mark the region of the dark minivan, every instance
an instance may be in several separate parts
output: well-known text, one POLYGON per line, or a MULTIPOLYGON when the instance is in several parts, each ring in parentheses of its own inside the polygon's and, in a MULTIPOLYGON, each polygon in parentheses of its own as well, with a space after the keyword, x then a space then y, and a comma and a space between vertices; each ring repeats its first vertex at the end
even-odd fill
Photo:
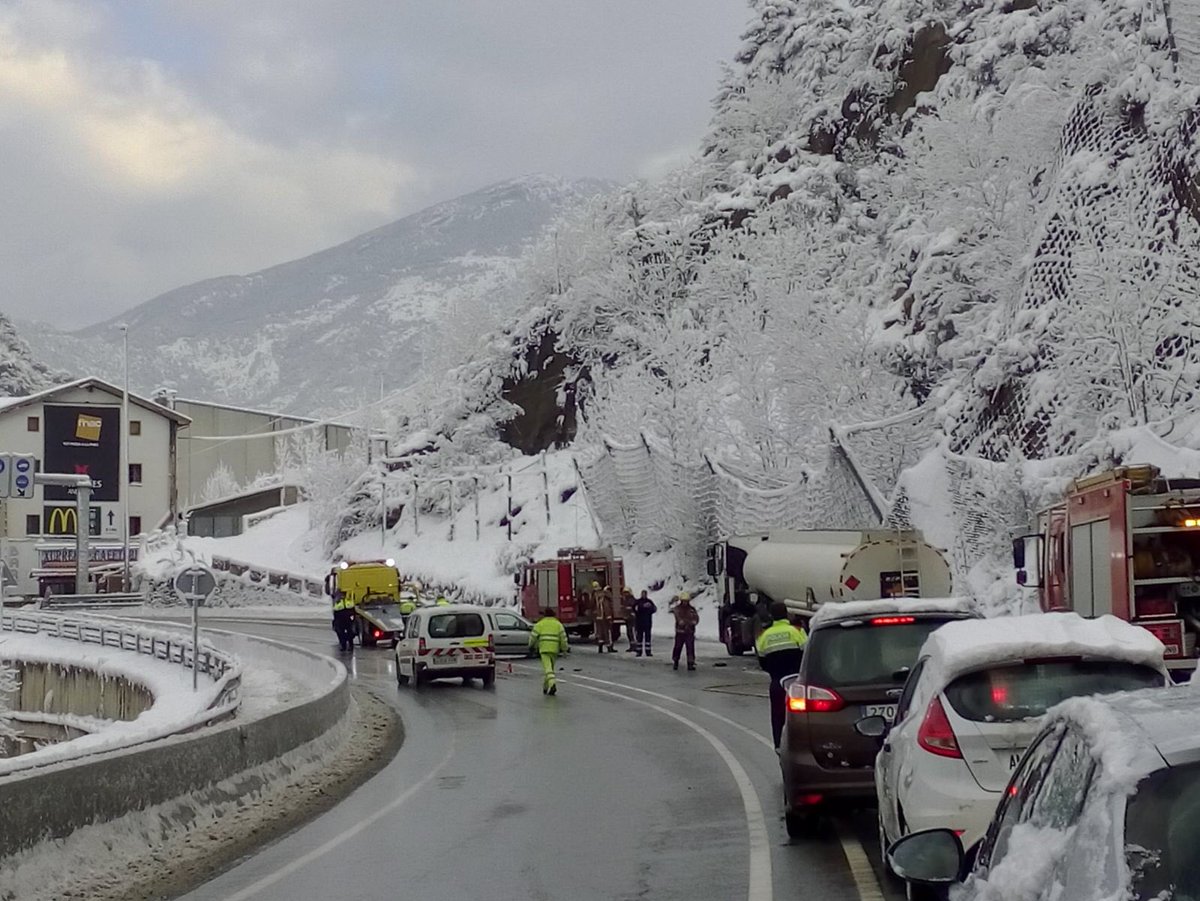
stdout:
POLYGON ((855 732, 854 724, 865 716, 880 715, 891 720, 904 683, 928 635, 946 622, 977 617, 968 599, 895 599, 824 604, 811 621, 809 637, 799 674, 785 680, 787 715, 779 752, 785 799, 785 820, 790 837, 806 834, 815 816, 832 805, 861 803, 875 799, 874 762, 879 743, 855 732))

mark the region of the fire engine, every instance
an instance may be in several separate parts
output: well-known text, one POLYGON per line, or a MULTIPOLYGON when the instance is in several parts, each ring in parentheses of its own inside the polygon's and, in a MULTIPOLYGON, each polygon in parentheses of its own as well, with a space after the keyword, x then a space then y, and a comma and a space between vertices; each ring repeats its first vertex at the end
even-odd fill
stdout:
POLYGON ((1020 536, 1012 544, 1018 583, 1037 588, 1041 607, 1046 611, 1071 610, 1088 617, 1110 614, 1148 629, 1164 643, 1168 667, 1178 679, 1196 668, 1196 637, 1200 630, 1200 479, 1164 479, 1157 467, 1145 464, 1123 466, 1072 481, 1062 501, 1039 513, 1036 534, 1020 536))
POLYGON ((593 582, 610 592, 615 623, 625 623, 620 603, 620 592, 624 584, 623 561, 613 555, 611 548, 592 550, 580 548, 558 549, 557 556, 551 559, 527 563, 515 577, 519 590, 522 610, 527 619, 536 620, 541 609, 553 608, 567 632, 586 639, 594 632, 594 612, 592 604, 593 582))

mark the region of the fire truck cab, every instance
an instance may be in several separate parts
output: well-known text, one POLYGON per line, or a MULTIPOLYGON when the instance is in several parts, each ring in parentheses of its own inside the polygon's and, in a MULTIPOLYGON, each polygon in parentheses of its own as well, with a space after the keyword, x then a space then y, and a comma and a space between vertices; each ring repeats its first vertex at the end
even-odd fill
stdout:
POLYGON ((1088 617, 1109 614, 1148 629, 1164 643, 1167 666, 1180 679, 1197 667, 1197 636, 1200 632, 1200 479, 1164 479, 1156 467, 1144 464, 1123 466, 1072 481, 1062 501, 1039 513, 1036 534, 1017 537, 1012 548, 1018 583, 1037 588, 1041 608, 1047 611, 1071 610, 1088 617))
POLYGON ((613 555, 611 548, 596 550, 577 548, 567 548, 558 550, 556 558, 526 563, 516 578, 523 615, 535 622, 543 608, 554 609, 567 632, 585 639, 594 632, 593 583, 597 583, 610 594, 615 623, 624 623, 624 617, 620 605, 620 591, 624 585, 623 560, 613 555))

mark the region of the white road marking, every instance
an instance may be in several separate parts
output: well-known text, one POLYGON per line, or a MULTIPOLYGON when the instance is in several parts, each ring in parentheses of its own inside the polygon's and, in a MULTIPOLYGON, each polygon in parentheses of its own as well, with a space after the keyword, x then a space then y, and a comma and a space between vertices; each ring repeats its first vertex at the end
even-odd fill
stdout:
POLYGON ((446 766, 454 756, 456 749, 456 739, 452 736, 447 752, 440 762, 417 782, 392 801, 338 836, 313 849, 243 889, 226 897, 224 901, 245 901, 270 886, 347 842, 408 801, 435 778, 446 766))
MULTIPOLYGON (((839 827, 837 835, 861 901, 884 901, 884 896, 873 868, 861 844, 855 836, 846 834, 839 827)), ((571 679, 589 681, 618 688, 624 691, 641 693, 680 705, 704 713, 758 741, 774 753, 773 743, 761 734, 718 713, 665 694, 598 678, 574 674, 571 679)))
MULTIPOLYGON (((680 714, 648 701, 632 698, 606 689, 576 683, 580 688, 646 706, 687 726, 706 740, 724 761, 734 779, 742 799, 749 837, 749 873, 747 901, 771 901, 773 894, 770 848, 765 818, 757 793, 749 776, 741 764, 726 745, 705 728, 680 714)), ((570 684, 578 675, 569 680, 561 680, 570 684)))

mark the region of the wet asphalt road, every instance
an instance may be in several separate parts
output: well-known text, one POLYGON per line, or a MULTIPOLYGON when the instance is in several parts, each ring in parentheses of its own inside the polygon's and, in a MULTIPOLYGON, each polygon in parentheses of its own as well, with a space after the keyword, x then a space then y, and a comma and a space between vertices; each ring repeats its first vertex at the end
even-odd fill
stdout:
MULTIPOLYGON (((501 660, 494 690, 445 680, 417 690, 397 687, 390 649, 357 649, 348 663, 354 678, 396 706, 407 733, 400 754, 379 774, 330 811, 184 897, 192 901, 267 901, 401 899, 640 899, 809 899, 871 901, 881 897, 871 872, 855 880, 846 858, 864 849, 877 869, 872 811, 828 823, 809 840, 789 841, 782 822, 778 765, 769 741, 765 677, 751 661, 701 653, 698 672, 672 671, 667 656, 639 660, 631 654, 602 655, 583 644, 561 660, 559 696, 544 698, 535 662, 501 660)), ((250 631, 338 656, 332 633, 322 623, 251 624, 211 621, 213 628, 250 631)))

